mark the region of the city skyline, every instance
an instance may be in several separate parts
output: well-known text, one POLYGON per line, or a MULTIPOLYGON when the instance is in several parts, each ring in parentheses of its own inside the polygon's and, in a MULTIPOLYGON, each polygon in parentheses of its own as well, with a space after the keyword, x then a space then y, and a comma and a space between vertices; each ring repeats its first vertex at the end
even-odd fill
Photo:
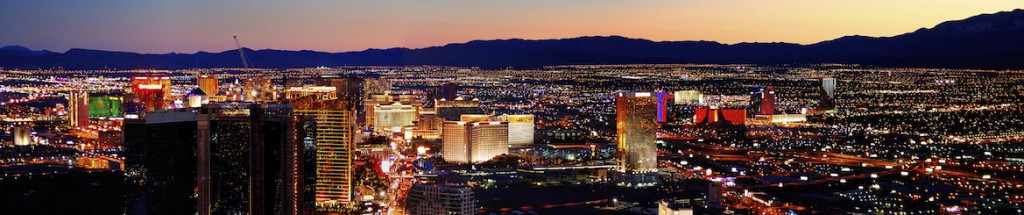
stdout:
POLYGON ((961 1, 918 1, 900 2, 878 1, 793 1, 764 3, 744 1, 715 2, 701 1, 624 3, 605 1, 582 3, 574 1, 546 2, 407 2, 402 1, 353 4, 342 2, 317 2, 321 4, 219 2, 215 3, 187 2, 70 2, 42 1, 7 3, 0 10, 0 26, 16 34, 0 34, 0 43, 61 52, 74 48, 151 53, 170 53, 218 52, 235 48, 231 35, 238 34, 244 46, 256 49, 305 50, 343 52, 397 47, 420 48, 478 40, 521 38, 526 39, 549 39, 616 35, 660 41, 716 41, 729 44, 745 42, 781 42, 810 44, 850 35, 892 36, 979 14, 987 14, 1020 8, 1016 1, 965 2, 961 1))
POLYGON ((251 1, 122 2, 110 0, 67 3, 62 1, 0 2, 0 106, 0 214, 98 214, 407 215, 596 214, 637 215, 736 214, 788 215, 845 214, 1024 214, 1024 10, 1009 0, 976 2, 945 0, 925 1, 753 0, 623 1, 459 1, 285 2, 251 1))

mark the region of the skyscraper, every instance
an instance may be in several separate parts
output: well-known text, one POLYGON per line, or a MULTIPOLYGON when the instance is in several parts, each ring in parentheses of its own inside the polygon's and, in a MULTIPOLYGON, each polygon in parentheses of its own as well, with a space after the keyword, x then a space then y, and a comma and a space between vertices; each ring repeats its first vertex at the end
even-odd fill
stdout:
POLYGON ((534 143, 535 127, 535 119, 533 114, 507 114, 494 117, 496 121, 508 122, 509 131, 508 134, 508 140, 510 147, 521 147, 530 145, 534 143))
POLYGON ((171 82, 170 78, 166 77, 155 76, 151 77, 141 76, 139 77, 135 77, 132 79, 131 86, 144 85, 152 85, 151 88, 158 88, 161 92, 160 94, 164 96, 162 99, 166 101, 171 101, 171 82))
POLYGON ((199 75, 197 78, 197 84, 204 93, 209 96, 216 96, 218 93, 218 78, 214 75, 199 75))
POLYGON ((835 78, 823 78, 822 81, 822 87, 827 94, 829 99, 834 99, 834 95, 837 84, 837 83, 835 78))
POLYGON ((129 195, 130 205, 143 211, 130 210, 130 214, 196 214, 197 212, 198 161, 197 140, 198 113, 194 110, 181 110, 149 113, 145 118, 125 118, 124 133, 125 174, 128 181, 137 187, 138 192, 133 192, 129 195))
POLYGON ((356 112, 354 114, 356 122, 361 125, 365 123, 366 119, 365 110, 363 103, 365 95, 365 79, 357 76, 323 76, 314 78, 314 84, 317 86, 332 86, 336 88, 336 98, 347 101, 345 103, 352 106, 356 112))
POLYGON ((768 86, 765 91, 761 93, 761 102, 760 113, 763 115, 770 115, 774 114, 775 102, 775 94, 774 87, 768 86))
POLYGON ((622 186, 636 187, 654 186, 657 182, 657 148, 655 143, 657 128, 655 120, 657 108, 657 99, 649 92, 619 92, 616 101, 616 127, 618 139, 617 144, 617 162, 618 184, 622 186))
POLYGON ((302 197, 300 201, 302 208, 302 214, 309 214, 315 211, 316 190, 317 156, 317 148, 316 144, 317 132, 317 127, 315 118, 308 116, 296 116, 296 141, 302 144, 302 166, 300 167, 302 175, 302 197))
POLYGON ((408 194, 405 210, 412 215, 437 215, 441 214, 448 215, 471 215, 476 213, 474 194, 471 188, 463 186, 442 184, 414 184, 408 194))
POLYGON ((291 107, 287 105, 236 103, 210 103, 200 108, 197 118, 198 150, 199 159, 198 202, 199 214, 298 214, 302 195, 301 160, 302 147, 296 143, 296 129, 291 107))
POLYGON ((751 89, 750 96, 751 96, 749 109, 750 114, 770 115, 774 114, 775 98, 775 94, 774 87, 770 86, 766 87, 757 86, 751 89))
POLYGON ((325 99, 315 96, 306 96, 289 100, 295 109, 295 115, 314 118, 316 125, 316 173, 316 203, 317 210, 326 211, 338 208, 341 204, 350 202, 352 193, 352 153, 354 149, 355 117, 354 106, 342 99, 325 99))
POLYGON ((445 121, 442 130, 442 155, 445 161, 453 163, 476 163, 489 160, 499 155, 508 153, 508 133, 509 131, 508 122, 490 121, 467 122, 465 121, 445 121))
POLYGON ((132 79, 131 86, 125 90, 125 118, 135 118, 143 116, 148 112, 164 110, 172 99, 170 96, 171 90, 171 83, 169 78, 165 77, 136 77, 132 79))
POLYGON ((820 101, 818 107, 822 109, 826 109, 826 110, 835 108, 835 91, 837 83, 835 78, 822 78, 822 84, 820 88, 820 101))
POLYGON ((75 127, 89 127, 89 96, 87 92, 81 91, 70 91, 68 97, 68 111, 67 115, 70 126, 75 127))
POLYGON ((289 105, 265 105, 249 103, 212 103, 197 109, 181 109, 150 112, 143 117, 126 119, 124 128, 126 173, 130 181, 138 185, 140 191, 129 194, 132 204, 145 211, 132 211, 132 213, 153 214, 300 214, 303 200, 303 180, 302 176, 304 147, 296 142, 301 136, 289 105))

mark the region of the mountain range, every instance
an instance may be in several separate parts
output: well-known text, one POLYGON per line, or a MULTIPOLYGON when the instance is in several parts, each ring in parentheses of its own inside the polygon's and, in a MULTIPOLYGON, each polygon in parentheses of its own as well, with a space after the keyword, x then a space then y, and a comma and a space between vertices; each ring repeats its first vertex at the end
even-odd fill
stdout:
MULTIPOLYGON (((480 40, 419 49, 397 48, 334 53, 312 51, 262 50, 243 49, 254 68, 288 68, 357 65, 422 65, 475 66, 487 68, 514 67, 535 67, 551 65, 586 64, 684 63, 802 64, 823 63, 854 63, 876 66, 1000 69, 1024 69, 1024 10, 1017 10, 980 15, 961 20, 943 22, 933 27, 890 37, 848 36, 806 45, 787 43, 749 43, 727 44, 710 41, 655 41, 615 36, 598 36, 563 39, 532 40, 516 39, 494 40, 480 40)), ((171 53, 167 54, 150 54, 80 49, 72 49, 63 53, 33 50, 20 46, 7 46, 0 49, 0 67, 7 69, 175 69, 198 68, 237 68, 242 66, 237 49, 217 53, 201 52, 190 54, 171 53)))

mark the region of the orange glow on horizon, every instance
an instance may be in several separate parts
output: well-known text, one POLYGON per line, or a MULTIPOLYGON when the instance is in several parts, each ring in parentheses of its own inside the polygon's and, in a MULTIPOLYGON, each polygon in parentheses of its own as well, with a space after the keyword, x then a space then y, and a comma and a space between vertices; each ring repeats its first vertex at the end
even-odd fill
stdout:
POLYGON ((520 1, 402 1, 396 2, 319 2, 315 4, 298 4, 281 2, 238 5, 234 3, 204 2, 184 2, 169 4, 138 2, 118 2, 119 7, 131 7, 133 10, 101 9, 104 3, 91 2, 85 5, 20 3, 16 10, 0 10, 0 20, 42 20, 59 25, 25 23, 12 26, 11 31, 20 33, 0 35, 0 42, 56 51, 78 48, 153 53, 210 51, 217 52, 235 49, 231 35, 237 34, 244 46, 256 49, 311 50, 333 52, 360 51, 370 48, 382 49, 396 47, 419 48, 478 40, 520 38, 525 39, 549 39, 616 35, 662 41, 708 40, 731 44, 743 42, 784 42, 808 44, 850 35, 891 36, 931 27, 944 21, 957 20, 981 14, 1008 11, 1022 7, 1019 1, 1007 0, 975 1, 949 0, 917 0, 899 1, 877 0, 850 1, 830 0, 797 0, 761 1, 746 0, 714 1, 707 0, 630 2, 596 0, 590 1, 573 0, 528 2, 520 1), (91 7, 97 10, 84 10, 79 7, 91 7), (62 38, 74 34, 74 39, 62 38))

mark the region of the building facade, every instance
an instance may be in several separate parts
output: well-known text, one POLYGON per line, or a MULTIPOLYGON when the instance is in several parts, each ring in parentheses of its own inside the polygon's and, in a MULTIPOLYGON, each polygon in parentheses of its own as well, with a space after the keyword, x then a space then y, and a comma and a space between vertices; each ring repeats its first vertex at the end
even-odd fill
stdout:
POLYGON ((316 162, 316 184, 315 199, 317 211, 331 211, 351 201, 352 191, 352 171, 355 129, 355 109, 347 100, 337 99, 326 100, 313 96, 306 96, 288 101, 294 106, 295 115, 303 117, 310 117, 316 122, 315 134, 316 162))
POLYGON ((495 121, 474 122, 456 121, 446 121, 443 126, 442 135, 442 156, 447 162, 454 163, 477 163, 487 161, 499 155, 508 154, 508 123, 495 121))
POLYGON ((414 184, 408 194, 406 205, 406 213, 413 215, 471 215, 476 213, 474 194, 471 188, 463 186, 440 184, 414 184))
POLYGON ((199 75, 197 78, 197 84, 204 93, 209 96, 216 96, 218 93, 218 78, 214 75, 199 75))
POLYGON ((145 118, 133 118, 125 119, 124 129, 124 139, 125 169, 126 181, 134 185, 138 191, 128 194, 130 204, 143 211, 130 210, 132 214, 197 214, 198 197, 197 189, 198 170, 197 125, 198 112, 187 110, 151 113, 145 118))
POLYGON ((271 104, 235 103, 210 103, 199 109, 197 124, 199 164, 198 179, 198 203, 199 214, 300 214, 302 194, 301 161, 302 146, 296 142, 296 129, 291 106, 271 104))
POLYGON ((513 115, 507 114, 494 117, 496 121, 508 122, 509 132, 508 131, 509 146, 515 148, 528 146, 534 144, 535 128, 535 116, 531 114, 515 114, 513 115))
POLYGON ((68 109, 67 114, 69 125, 73 127, 89 127, 89 96, 87 92, 81 91, 71 91, 68 96, 68 109))
POLYGON ((336 87, 330 86, 304 86, 302 87, 291 87, 286 90, 286 99, 289 100, 296 99, 309 96, 315 96, 316 99, 326 100, 337 99, 336 87))
MULTIPOLYGON (((366 113, 366 123, 367 127, 372 127, 378 131, 386 131, 390 132, 397 128, 414 125, 417 117, 422 106, 416 95, 396 95, 389 92, 385 92, 382 94, 369 94, 364 102, 366 113)), ((368 83, 372 79, 367 79, 368 83)))
POLYGON ((617 162, 618 184, 622 186, 636 187, 654 186, 657 182, 657 159, 656 134, 658 127, 656 123, 657 99, 649 92, 619 92, 616 99, 616 107, 617 153, 617 162))

